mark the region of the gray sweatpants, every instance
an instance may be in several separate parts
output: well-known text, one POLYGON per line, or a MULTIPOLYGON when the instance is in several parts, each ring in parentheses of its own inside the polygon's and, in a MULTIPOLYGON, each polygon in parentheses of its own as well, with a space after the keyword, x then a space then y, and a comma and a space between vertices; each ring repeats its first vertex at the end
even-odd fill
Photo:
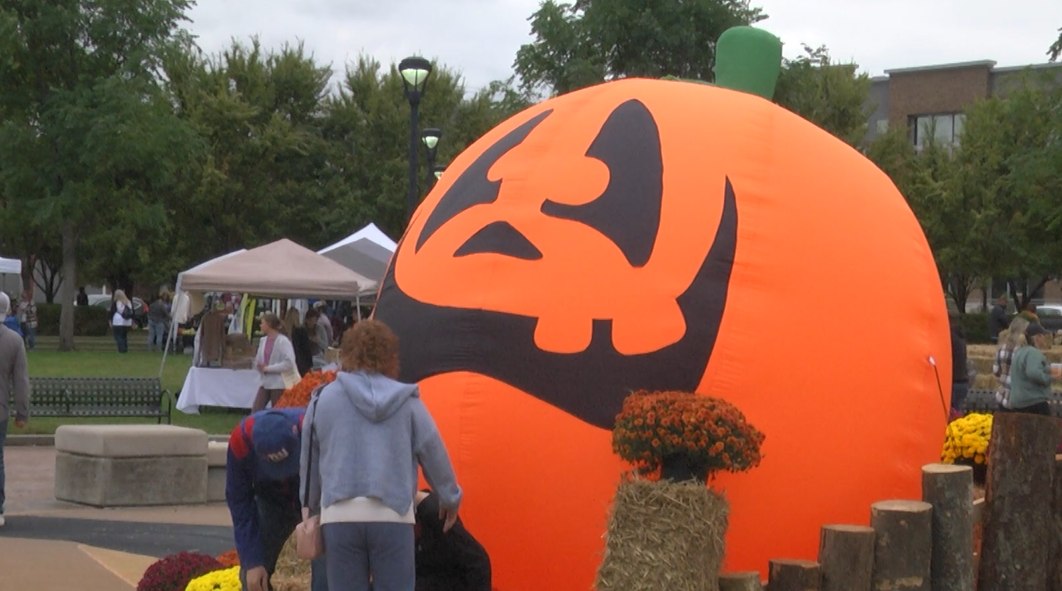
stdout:
POLYGON ((330 591, 414 591, 416 581, 414 528, 413 524, 371 522, 367 523, 329 523, 321 526, 325 547, 327 579, 330 591), (368 582, 372 574, 372 587, 368 582))

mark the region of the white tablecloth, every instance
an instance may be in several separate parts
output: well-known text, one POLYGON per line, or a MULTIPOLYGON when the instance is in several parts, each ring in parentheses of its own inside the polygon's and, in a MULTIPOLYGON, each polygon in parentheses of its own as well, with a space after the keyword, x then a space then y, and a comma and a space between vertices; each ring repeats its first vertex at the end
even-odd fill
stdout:
POLYGON ((200 405, 251 409, 262 378, 257 370, 249 369, 202 368, 192 367, 188 372, 177 403, 177 409, 188 414, 198 414, 200 405))

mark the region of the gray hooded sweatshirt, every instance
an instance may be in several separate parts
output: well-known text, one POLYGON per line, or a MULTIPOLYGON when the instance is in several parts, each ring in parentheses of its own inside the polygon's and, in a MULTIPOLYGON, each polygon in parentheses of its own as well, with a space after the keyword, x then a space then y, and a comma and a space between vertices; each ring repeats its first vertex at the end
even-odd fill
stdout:
POLYGON ((310 403, 303 424, 300 468, 302 488, 300 498, 304 499, 309 486, 308 508, 315 510, 331 506, 340 501, 360 497, 376 498, 400 515, 406 514, 412 505, 418 482, 418 464, 422 467, 427 481, 439 495, 442 507, 458 510, 462 496, 446 449, 433 420, 420 398, 418 386, 395 381, 383 375, 360 372, 339 372, 335 381, 324 388, 316 399, 310 403), (312 433, 314 436, 312 465, 307 473, 312 433))

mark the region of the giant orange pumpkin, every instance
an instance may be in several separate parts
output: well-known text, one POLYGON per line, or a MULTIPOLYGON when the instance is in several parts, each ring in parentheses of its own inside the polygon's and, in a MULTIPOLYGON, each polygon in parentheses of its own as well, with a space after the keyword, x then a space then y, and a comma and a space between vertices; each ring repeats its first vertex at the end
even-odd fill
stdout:
POLYGON ((823 523, 867 523, 871 502, 892 498, 919 498, 921 465, 936 460, 946 415, 937 379, 947 384, 950 362, 946 309, 934 261, 918 223, 890 180, 863 156, 815 126, 760 97, 715 87, 679 82, 630 79, 597 86, 541 103, 495 128, 456 159, 413 217, 381 289, 375 316, 393 327, 401 338, 402 379, 421 382, 423 396, 442 432, 466 495, 461 515, 491 554, 497 587, 506 591, 582 591, 591 587, 600 555, 610 499, 624 467, 610 450, 610 429, 626 394, 637 389, 695 390, 734 402, 767 436, 760 468, 714 482, 732 503, 726 569, 763 571, 771 557, 814 558, 823 523))

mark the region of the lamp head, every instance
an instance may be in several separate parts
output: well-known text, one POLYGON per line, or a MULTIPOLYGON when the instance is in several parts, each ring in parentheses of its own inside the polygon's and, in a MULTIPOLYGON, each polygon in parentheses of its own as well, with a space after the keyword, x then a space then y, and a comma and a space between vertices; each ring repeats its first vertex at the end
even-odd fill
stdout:
POLYGON ((427 81, 432 71, 432 64, 427 59, 420 57, 409 57, 402 60, 399 64, 398 69, 403 81, 404 91, 408 99, 413 100, 418 100, 423 93, 425 89, 427 81))
POLYGON ((427 128, 421 131, 421 138, 428 151, 434 153, 441 138, 442 132, 436 128, 427 128))

